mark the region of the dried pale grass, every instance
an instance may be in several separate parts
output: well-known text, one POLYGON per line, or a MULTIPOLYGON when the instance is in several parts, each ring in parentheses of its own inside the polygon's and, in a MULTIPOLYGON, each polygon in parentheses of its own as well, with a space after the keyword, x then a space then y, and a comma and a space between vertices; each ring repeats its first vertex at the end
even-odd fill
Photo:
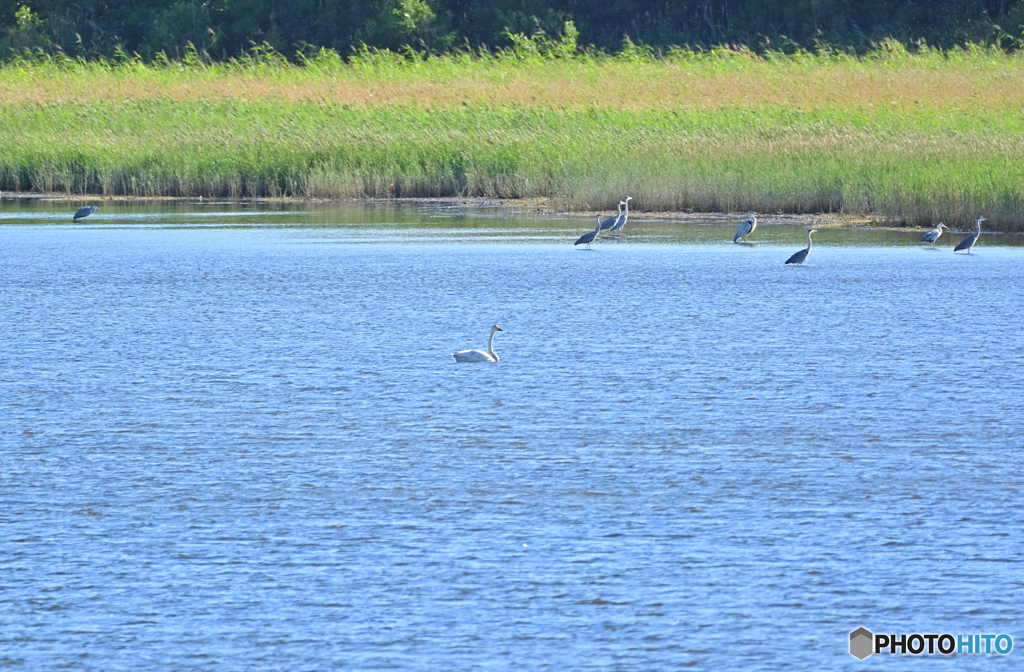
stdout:
POLYGON ((612 108, 623 110, 651 110, 785 107, 802 111, 837 109, 904 112, 968 109, 1004 110, 1024 107, 1024 57, 994 56, 949 60, 933 56, 896 63, 819 59, 768 62, 754 57, 715 68, 715 62, 677 60, 630 62, 613 59, 543 60, 524 64, 514 60, 443 61, 378 70, 341 65, 327 71, 305 70, 298 66, 252 70, 224 67, 166 69, 140 66, 122 68, 82 67, 69 70, 43 65, 0 68, 0 104, 23 103, 47 104, 157 100, 180 101, 257 101, 310 102, 364 109, 391 105, 449 109, 462 105, 521 106, 560 109, 612 108))
POLYGON ((288 196, 326 198, 458 196, 556 198, 582 210, 613 209, 620 195, 631 194, 638 209, 669 210, 859 213, 896 223, 968 225, 981 213, 1005 230, 1024 230, 1024 58, 988 53, 950 57, 933 54, 892 60, 804 58, 767 60, 746 55, 636 62, 595 58, 566 60, 434 59, 417 64, 359 63, 320 68, 220 66, 181 68, 21 65, 0 70, 0 189, 152 196, 288 196))

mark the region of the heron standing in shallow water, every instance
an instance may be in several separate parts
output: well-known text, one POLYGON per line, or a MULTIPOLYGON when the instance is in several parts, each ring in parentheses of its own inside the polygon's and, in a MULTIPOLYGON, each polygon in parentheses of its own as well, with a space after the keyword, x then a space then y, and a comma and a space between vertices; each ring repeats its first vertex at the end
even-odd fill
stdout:
POLYGON ((601 222, 600 230, 613 230, 617 223, 621 219, 624 202, 621 200, 618 204, 618 210, 617 215, 608 218, 601 222))
POLYGON ((811 236, 816 230, 812 229, 808 231, 808 247, 792 255, 784 264, 797 264, 802 266, 803 263, 806 259, 811 249, 811 236))
POLYGON ((976 231, 966 237, 954 248, 954 252, 966 249, 968 254, 970 254, 971 249, 975 244, 980 236, 981 230, 981 223, 988 220, 983 217, 979 217, 976 222, 976 231))
POLYGON ((936 225, 936 227, 921 235, 921 242, 931 242, 931 249, 936 249, 935 244, 938 238, 941 236, 943 229, 948 228, 941 222, 936 225))
POLYGON ((77 221, 79 219, 85 218, 99 210, 99 207, 95 206, 86 206, 78 209, 73 218, 73 221, 77 221))
POLYGON ((597 215, 596 219, 597 221, 597 225, 594 231, 585 234, 578 239, 573 245, 586 244, 586 249, 589 250, 592 243, 599 234, 602 226, 600 215, 597 215))
POLYGON ((620 216, 610 231, 613 232, 620 231, 625 225, 628 219, 629 214, 628 207, 628 201, 632 199, 628 195, 625 200, 621 204, 625 206, 625 210, 620 216))
POLYGON ((748 243, 747 238, 749 234, 753 233, 757 225, 756 212, 750 212, 747 219, 742 222, 737 229, 733 242, 737 243, 741 237, 744 243, 748 243))

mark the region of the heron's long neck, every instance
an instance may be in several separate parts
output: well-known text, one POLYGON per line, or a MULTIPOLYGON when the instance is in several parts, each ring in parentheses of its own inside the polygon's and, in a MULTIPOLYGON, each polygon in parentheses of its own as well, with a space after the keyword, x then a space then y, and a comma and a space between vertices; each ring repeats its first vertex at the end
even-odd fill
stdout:
POLYGON ((624 220, 629 218, 628 217, 628 201, 626 201, 624 205, 624 220))
POLYGON ((811 248, 811 233, 809 230, 808 235, 808 248, 806 249, 810 250, 811 248))

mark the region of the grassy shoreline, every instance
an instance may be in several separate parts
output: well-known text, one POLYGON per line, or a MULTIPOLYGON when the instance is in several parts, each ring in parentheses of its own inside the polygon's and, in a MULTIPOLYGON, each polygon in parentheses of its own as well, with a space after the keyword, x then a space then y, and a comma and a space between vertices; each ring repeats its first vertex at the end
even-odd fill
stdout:
POLYGON ((890 223, 967 225, 982 213, 1000 230, 1024 231, 1024 58, 982 50, 948 54, 881 54, 861 59, 833 55, 759 58, 747 53, 725 52, 668 59, 444 57, 411 62, 389 54, 368 55, 349 64, 329 59, 299 67, 273 59, 217 66, 156 67, 140 65, 20 63, 0 68, 0 190, 112 196, 359 198, 424 197, 551 198, 577 210, 606 210, 628 192, 639 210, 850 214, 890 223))

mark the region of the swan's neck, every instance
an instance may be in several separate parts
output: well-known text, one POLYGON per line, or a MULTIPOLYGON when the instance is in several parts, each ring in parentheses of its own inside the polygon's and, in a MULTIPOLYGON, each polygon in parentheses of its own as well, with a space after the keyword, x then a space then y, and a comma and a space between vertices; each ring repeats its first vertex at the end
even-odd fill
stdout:
POLYGON ((492 330, 490 336, 488 343, 488 354, 496 361, 498 360, 498 356, 496 354, 493 349, 493 341, 496 331, 492 330))

